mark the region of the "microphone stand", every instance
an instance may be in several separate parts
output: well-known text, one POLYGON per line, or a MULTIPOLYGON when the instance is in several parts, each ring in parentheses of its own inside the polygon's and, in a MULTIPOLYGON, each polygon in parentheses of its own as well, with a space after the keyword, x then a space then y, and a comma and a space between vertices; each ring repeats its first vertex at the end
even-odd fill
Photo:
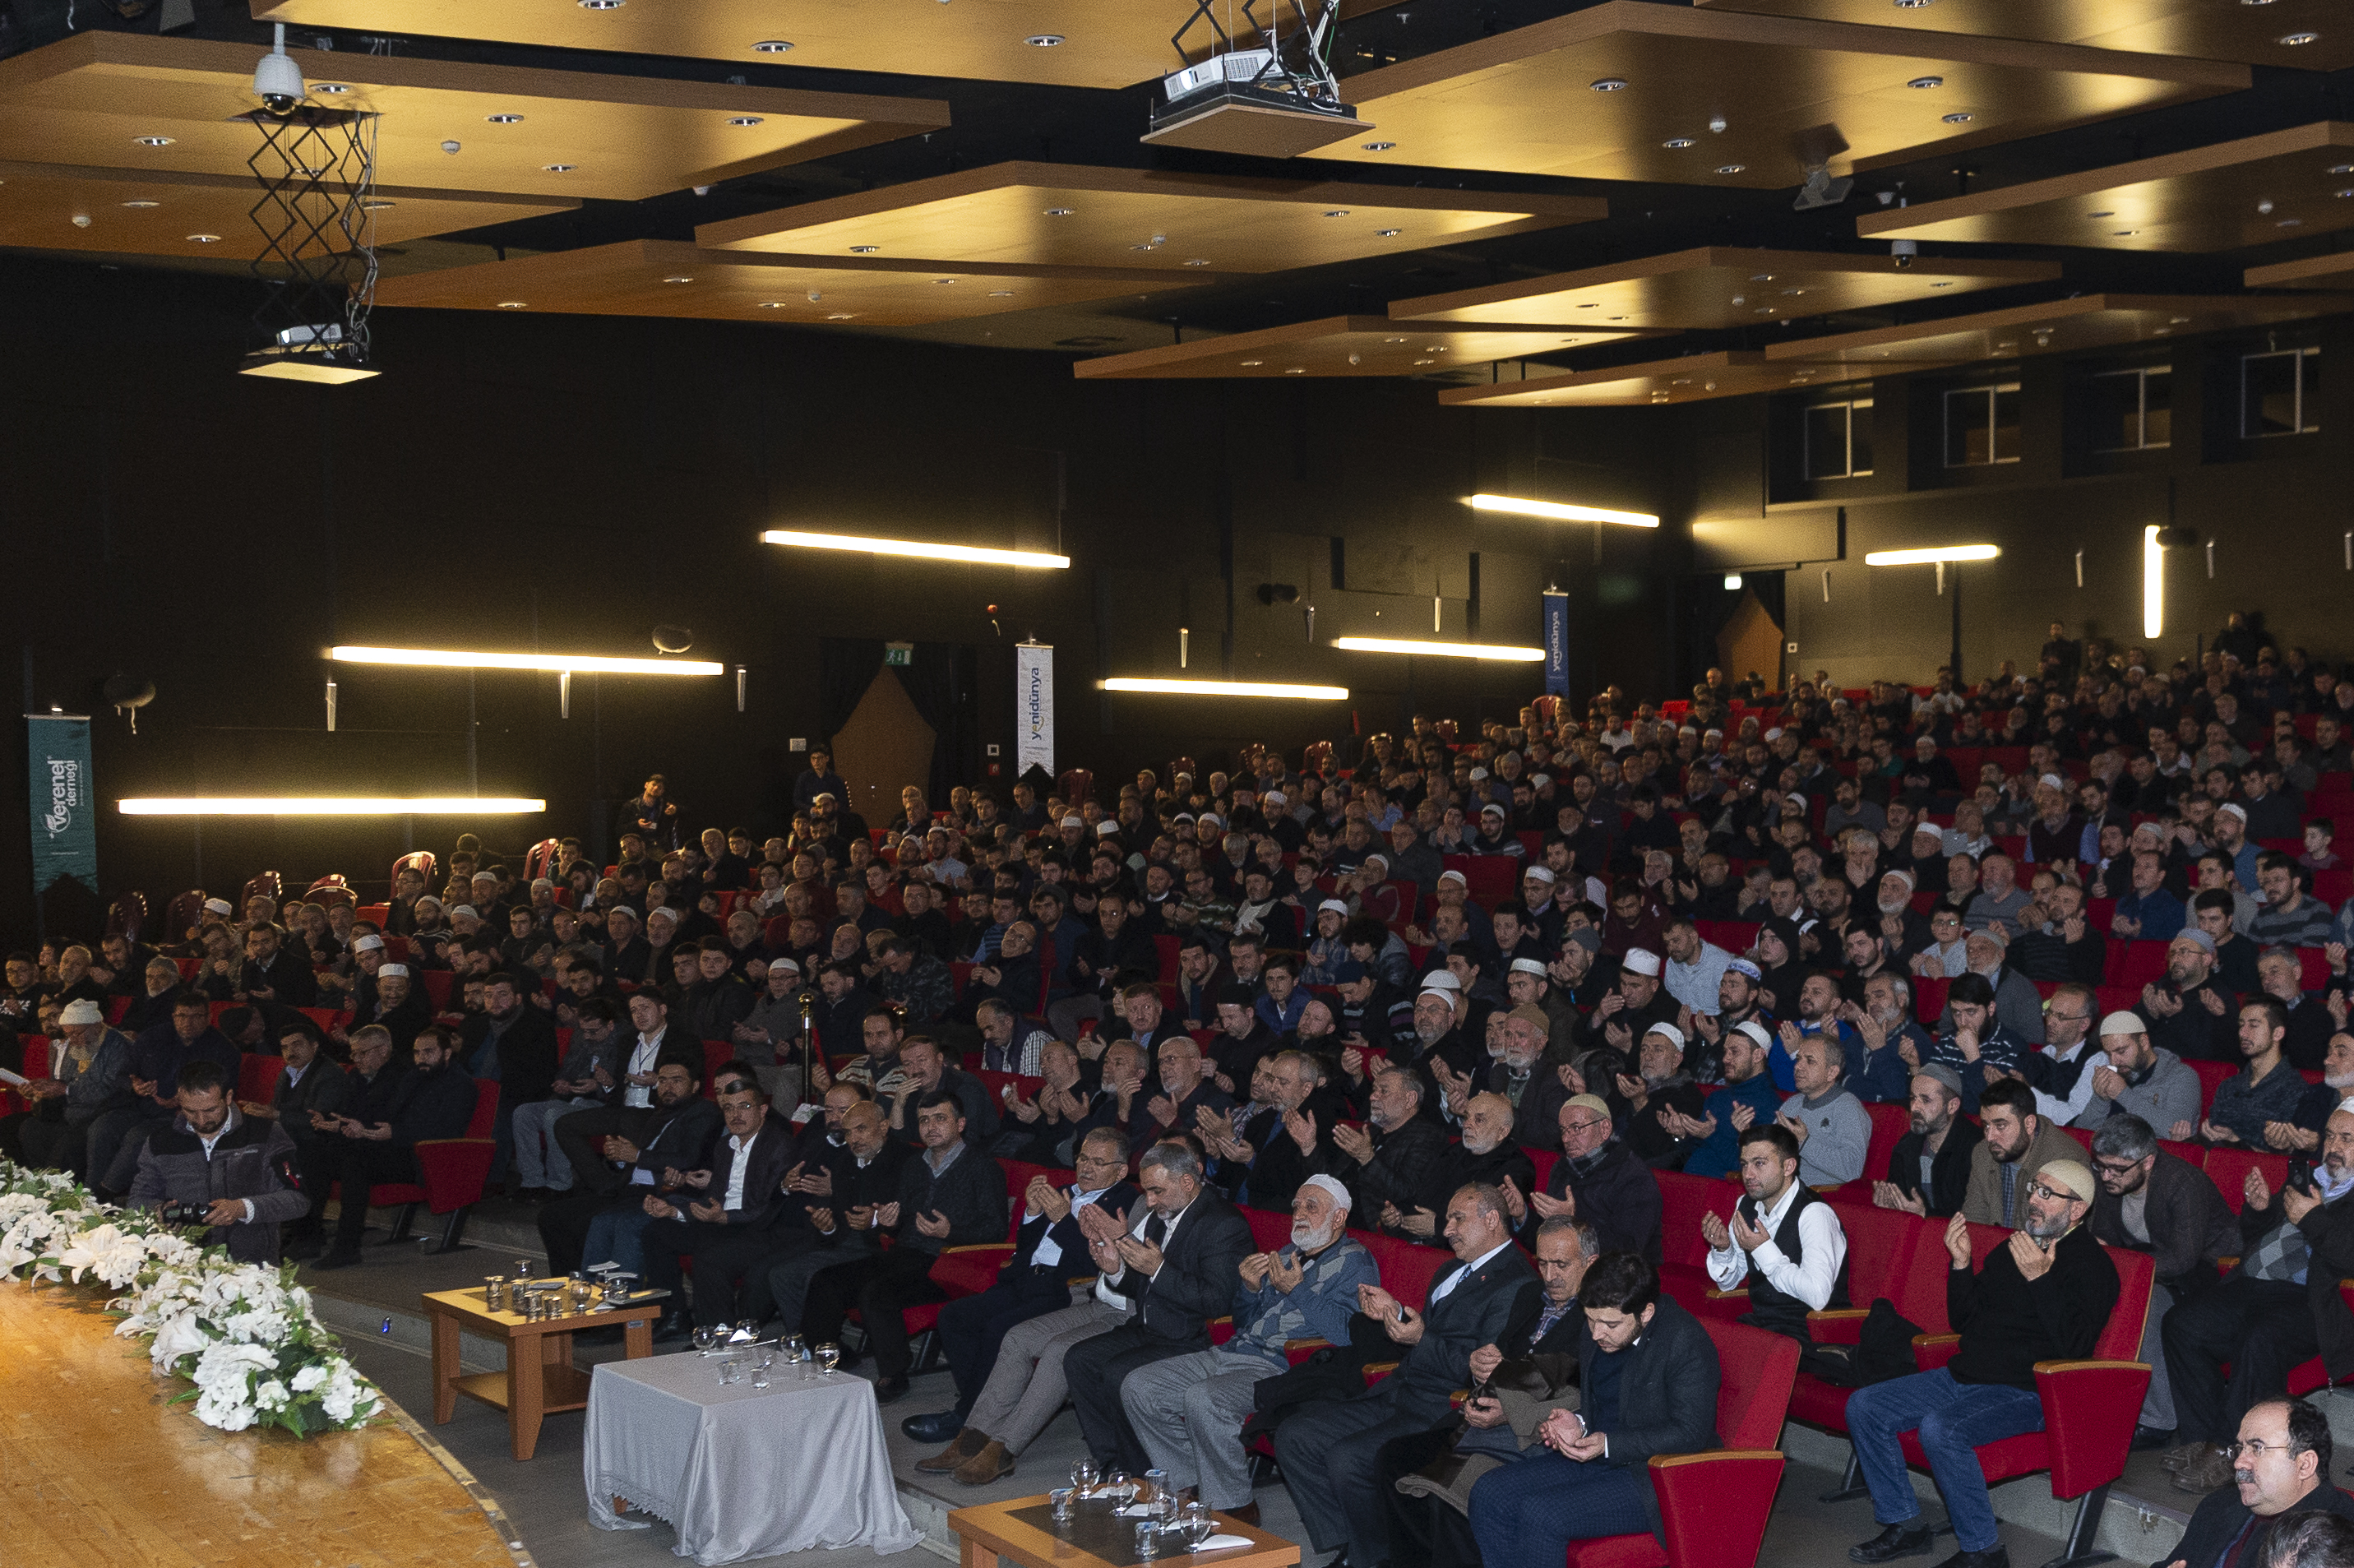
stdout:
POLYGON ((800 1103, 811 1103, 812 1099, 814 1046, 812 1019, 815 991, 805 987, 799 994, 802 1036, 802 1061, 803 1072, 800 1088, 800 1103))

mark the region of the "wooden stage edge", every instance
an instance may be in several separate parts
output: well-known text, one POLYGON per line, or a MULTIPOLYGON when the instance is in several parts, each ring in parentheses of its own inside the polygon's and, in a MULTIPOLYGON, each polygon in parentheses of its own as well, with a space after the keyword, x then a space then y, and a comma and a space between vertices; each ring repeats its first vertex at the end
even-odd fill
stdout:
POLYGON ((196 1420, 189 1404, 168 1403, 190 1385, 152 1371, 143 1340, 115 1337, 104 1288, 0 1283, 0 1558, 15 1568, 55 1568, 96 1563, 123 1568, 537 1568, 497 1503, 459 1461, 387 1397, 383 1418, 362 1430, 298 1439, 280 1431, 220 1432, 196 1420))

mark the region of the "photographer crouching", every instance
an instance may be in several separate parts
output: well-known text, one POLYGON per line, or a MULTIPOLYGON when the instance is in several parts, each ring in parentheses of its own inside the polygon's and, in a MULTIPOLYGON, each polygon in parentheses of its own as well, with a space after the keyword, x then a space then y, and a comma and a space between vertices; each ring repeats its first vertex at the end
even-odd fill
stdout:
POLYGON ((199 1060, 186 1065, 178 1075, 176 1116, 151 1135, 139 1155, 137 1174, 127 1199, 132 1206, 162 1207, 168 1221, 208 1227, 205 1245, 225 1245, 237 1262, 275 1265, 280 1259, 280 1225, 305 1215, 308 1200, 291 1186, 287 1176, 296 1151, 289 1136, 276 1122, 245 1118, 235 1107, 223 1072, 217 1064, 199 1060))

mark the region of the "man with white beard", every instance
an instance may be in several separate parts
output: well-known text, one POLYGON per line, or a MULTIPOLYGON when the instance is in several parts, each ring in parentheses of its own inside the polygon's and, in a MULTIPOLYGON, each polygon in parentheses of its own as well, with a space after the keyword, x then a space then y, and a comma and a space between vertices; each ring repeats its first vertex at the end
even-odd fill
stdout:
POLYGON ((1257 1521, 1246 1454, 1238 1434, 1254 1407, 1256 1384, 1286 1370, 1288 1340, 1319 1337, 1345 1345, 1362 1285, 1378 1285, 1378 1267, 1366 1247, 1346 1234, 1351 1202, 1346 1187, 1331 1176, 1316 1175, 1302 1183, 1293 1200, 1290 1245, 1244 1258, 1234 1310, 1236 1331, 1224 1345, 1153 1362, 1129 1373, 1119 1392, 1126 1414, 1155 1467, 1168 1472, 1172 1489, 1199 1488, 1199 1499, 1211 1509, 1252 1524, 1257 1521))
MULTIPOLYGON (((1542 1008, 1524 1004, 1491 1017, 1488 1044, 1489 1065, 1479 1075, 1457 1074, 1443 1062, 1435 1062, 1433 1069, 1444 1091, 1444 1109, 1449 1120, 1462 1121, 1473 1095, 1483 1092, 1499 1096, 1513 1113, 1510 1131, 1511 1140, 1527 1146, 1558 1150, 1558 1108, 1573 1093, 1558 1073, 1543 1068, 1551 1021, 1542 1008)), ((1450 1192, 1469 1180, 1499 1181, 1500 1177, 1465 1177, 1451 1183, 1450 1192)))
POLYGON ((1912 902, 1918 884, 1914 874, 1907 869, 1890 869, 1880 876, 1874 896, 1878 930, 1893 962, 1909 969, 1913 957, 1928 949, 1933 941, 1928 918, 1913 908, 1912 902))

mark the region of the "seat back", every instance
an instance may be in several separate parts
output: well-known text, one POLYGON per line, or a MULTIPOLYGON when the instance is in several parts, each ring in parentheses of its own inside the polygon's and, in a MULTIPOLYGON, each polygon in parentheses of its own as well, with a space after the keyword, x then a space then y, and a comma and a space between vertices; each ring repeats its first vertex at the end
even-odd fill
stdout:
POLYGON ((149 906, 144 895, 135 890, 121 894, 109 906, 104 929, 106 936, 122 936, 133 942, 137 941, 149 922, 149 906))
POLYGON ((1910 1107, 1902 1104, 1873 1102, 1864 1106, 1872 1124, 1864 1172, 1866 1181, 1888 1180, 1894 1147, 1910 1129, 1910 1107))
POLYGON ((167 906, 164 927, 166 938, 173 941, 187 940, 204 916, 203 905, 207 896, 202 889, 192 889, 175 895, 167 906))
POLYGON ((417 977, 422 980, 429 1002, 437 1014, 449 1012, 454 975, 452 970, 429 969, 416 971, 417 977))
POLYGON ((1701 1233, 1702 1221, 1708 1213, 1728 1217, 1744 1190, 1735 1182, 1689 1175, 1679 1171, 1661 1171, 1655 1173, 1662 1202, 1663 1262, 1698 1267, 1703 1264, 1709 1249, 1701 1233))
POLYGON ((2204 1169, 2235 1214, 2243 1209, 2246 1175, 2252 1171, 2261 1173, 2269 1188, 2276 1192, 2286 1178, 2288 1161, 2285 1154, 2220 1146, 2204 1151, 2204 1169))
POLYGON ((239 1094, 240 1099, 260 1103, 269 1103, 284 1065, 278 1056, 248 1052, 240 1059, 239 1094))
POLYGON ((2242 1071, 2239 1064, 2203 1060, 2190 1060, 2186 1063, 2194 1071, 2201 1086, 2200 1114, 2204 1118, 2211 1108, 2217 1091, 2222 1084, 2242 1071))
POLYGON ((1715 1426, 1723 1447, 1736 1450, 1767 1450, 1777 1446, 1797 1372, 1799 1350, 1796 1340, 1731 1320, 1705 1319, 1702 1322, 1715 1344, 1721 1371, 1715 1426))
POLYGON ((494 1079, 477 1079, 477 1103, 465 1135, 469 1139, 488 1139, 493 1136, 500 1097, 500 1084, 494 1079))
POLYGON ((325 906, 340 904, 357 908, 357 895, 341 874, 331 873, 315 880, 303 894, 304 901, 325 906))
POLYGON ((1931 1228, 1902 1210, 1884 1210, 1869 1204, 1833 1203, 1847 1242, 1848 1298, 1851 1306, 1867 1307, 1876 1298, 1896 1299, 1910 1274, 1921 1266, 1920 1245, 1931 1228))
POLYGON ((398 857, 392 864, 390 876, 396 884, 398 874, 404 869, 415 869, 422 875, 427 892, 438 894, 439 890, 434 885, 439 863, 431 851, 416 851, 398 857))
POLYGON ((2120 1283, 2119 1298, 2093 1351, 2094 1359, 2127 1361, 2138 1360, 2154 1280, 2154 1259, 2152 1255, 2105 1245, 2105 1249, 2117 1271, 2120 1283))
POLYGON ((702 1042, 704 1066, 702 1095, 705 1097, 716 1101, 717 1096, 716 1081, 719 1069, 734 1058, 735 1047, 730 1042, 706 1040, 702 1042))
POLYGON ((560 845, 557 839, 551 837, 538 842, 526 852, 524 874, 526 882, 552 875, 551 867, 560 845))
POLYGON ((1394 1298, 1417 1312, 1424 1308, 1431 1281, 1443 1266, 1453 1260, 1449 1252, 1405 1241, 1378 1233, 1352 1232, 1372 1252, 1378 1267, 1381 1284, 1394 1298))
POLYGON ((257 896, 266 896, 275 901, 283 898, 283 877, 277 871, 265 871, 246 882, 240 891, 236 913, 238 916, 242 917, 248 902, 257 896))
POLYGON ((1238 1210, 1249 1223, 1257 1248, 1262 1252, 1275 1252, 1291 1241, 1292 1219, 1288 1213, 1243 1206, 1238 1210))

